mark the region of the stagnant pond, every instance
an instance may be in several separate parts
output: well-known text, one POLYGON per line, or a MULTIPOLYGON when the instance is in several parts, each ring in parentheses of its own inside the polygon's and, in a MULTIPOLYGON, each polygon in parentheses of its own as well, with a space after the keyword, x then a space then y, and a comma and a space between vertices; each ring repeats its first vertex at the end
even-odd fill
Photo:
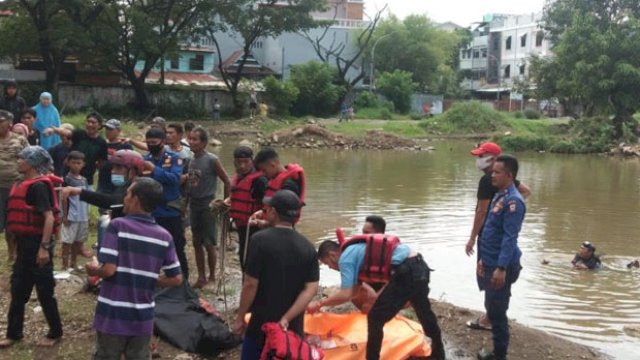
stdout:
MULTIPOLYGON (((599 349, 620 359, 637 358, 640 345, 640 271, 626 269, 626 263, 640 257, 640 162, 598 156, 560 155, 527 153, 517 155, 521 161, 519 179, 529 185, 533 193, 527 201, 528 210, 519 242, 524 254, 522 275, 514 287, 509 316, 519 322, 599 349), (604 269, 589 272, 572 270, 570 261, 584 239, 592 241, 603 256, 604 269)), ((279 149, 283 161, 300 163, 306 168, 308 179, 307 198, 299 231, 314 242, 335 238, 335 227, 343 227, 346 234, 358 233, 367 214, 380 214, 388 220, 387 232, 395 234, 421 252, 432 268, 431 296, 461 306, 481 310, 483 302, 474 278, 475 261, 464 253, 464 246, 470 234, 476 200, 476 189, 481 174, 475 167, 474 158, 468 154, 473 142, 432 142, 435 152, 351 151, 279 149)), ((233 146, 229 140, 218 152, 226 168, 231 172, 233 146)), ((326 268, 321 273, 321 283, 331 285, 339 283, 338 274, 326 268)))

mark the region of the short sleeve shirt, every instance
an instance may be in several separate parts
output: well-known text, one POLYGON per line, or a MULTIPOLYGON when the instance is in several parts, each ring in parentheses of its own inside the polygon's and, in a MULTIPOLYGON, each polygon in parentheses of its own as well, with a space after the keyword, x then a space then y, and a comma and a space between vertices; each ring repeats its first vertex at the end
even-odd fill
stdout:
MULTIPOLYGON (((341 288, 346 289, 352 288, 358 284, 358 275, 364 264, 364 260, 366 251, 366 245, 365 243, 349 245, 341 254, 339 261, 339 266, 341 277, 341 288)), ((401 244, 395 248, 392 258, 392 265, 398 265, 408 258, 411 252, 409 245, 401 244)))
POLYGON ((88 181, 89 185, 93 185, 93 178, 95 174, 97 166, 97 161, 106 161, 108 157, 108 150, 106 141, 101 136, 97 136, 96 138, 89 137, 86 131, 87 130, 80 129, 72 131, 72 143, 71 150, 80 151, 85 155, 85 166, 81 173, 88 181))

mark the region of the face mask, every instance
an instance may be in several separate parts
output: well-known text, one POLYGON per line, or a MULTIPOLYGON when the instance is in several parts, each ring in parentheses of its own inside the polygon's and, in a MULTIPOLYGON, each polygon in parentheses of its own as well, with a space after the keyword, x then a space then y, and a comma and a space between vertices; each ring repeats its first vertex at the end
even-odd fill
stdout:
POLYGON ((487 156, 489 157, 479 157, 476 161, 476 165, 479 170, 483 171, 488 167, 489 167, 493 158, 492 156, 487 156))
POLYGON ((124 185, 125 183, 125 179, 124 175, 112 174, 111 177, 111 183, 115 186, 119 187, 124 185))
POLYGON ((160 144, 156 144, 152 145, 149 144, 148 147, 149 152, 153 155, 156 156, 160 154, 164 147, 160 144))

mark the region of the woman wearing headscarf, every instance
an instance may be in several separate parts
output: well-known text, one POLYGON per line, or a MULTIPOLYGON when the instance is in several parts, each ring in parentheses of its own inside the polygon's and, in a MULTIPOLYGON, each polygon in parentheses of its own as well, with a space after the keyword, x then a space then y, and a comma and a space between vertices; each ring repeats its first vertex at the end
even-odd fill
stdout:
POLYGON ((61 142, 60 137, 54 133, 47 136, 44 131, 49 128, 57 128, 61 126, 60 116, 58 110, 52 102, 52 95, 47 92, 43 92, 40 96, 40 102, 32 108, 36 113, 36 120, 33 126, 40 134, 40 146, 47 150, 61 142))

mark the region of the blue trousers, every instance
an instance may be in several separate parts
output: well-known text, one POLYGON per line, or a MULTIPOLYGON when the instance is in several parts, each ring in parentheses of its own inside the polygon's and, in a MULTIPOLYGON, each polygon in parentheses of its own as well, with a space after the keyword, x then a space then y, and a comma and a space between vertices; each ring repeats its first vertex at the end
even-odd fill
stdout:
POLYGON ((506 272, 505 285, 499 289, 494 289, 491 285, 491 279, 496 267, 485 267, 484 281, 485 303, 484 303, 487 315, 492 325, 492 330, 495 359, 506 359, 510 335, 507 315, 511 294, 511 285, 516 282, 522 268, 519 262, 511 264, 507 267, 506 272))
POLYGON ((241 360, 259 360, 262 350, 258 343, 258 341, 247 336, 245 336, 242 345, 241 360))

